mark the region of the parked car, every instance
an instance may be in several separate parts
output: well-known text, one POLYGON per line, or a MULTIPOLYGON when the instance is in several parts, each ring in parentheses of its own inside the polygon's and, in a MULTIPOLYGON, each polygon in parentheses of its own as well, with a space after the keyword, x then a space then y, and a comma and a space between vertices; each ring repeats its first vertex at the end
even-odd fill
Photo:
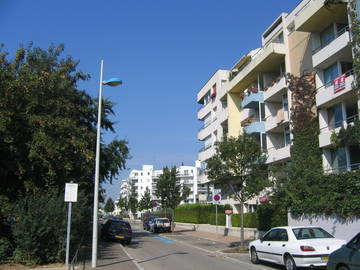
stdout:
POLYGON ((144 218, 143 225, 143 229, 149 231, 153 223, 153 221, 155 218, 159 218, 156 216, 148 216, 144 218))
POLYGON ((282 265, 285 265, 286 270, 294 270, 298 267, 325 267, 329 258, 329 254, 341 247, 346 241, 341 239, 337 239, 320 227, 314 227, 307 226, 303 227, 276 227, 267 232, 264 236, 257 240, 250 242, 249 247, 249 252, 252 263, 256 264, 262 261, 266 261, 282 265))
POLYGON ((155 218, 151 226, 150 231, 155 233, 160 232, 171 232, 171 224, 168 218, 155 218))
POLYGON ((112 219, 107 219, 103 225, 102 226, 101 233, 101 237, 102 239, 108 241, 113 240, 119 241, 124 244, 130 244, 130 243, 132 239, 132 231, 130 223, 121 219, 117 218, 110 218, 112 219))
POLYGON ((350 240, 347 244, 343 246, 339 249, 330 254, 328 263, 327 264, 327 270, 360 270, 360 233, 358 233, 354 238, 350 240))

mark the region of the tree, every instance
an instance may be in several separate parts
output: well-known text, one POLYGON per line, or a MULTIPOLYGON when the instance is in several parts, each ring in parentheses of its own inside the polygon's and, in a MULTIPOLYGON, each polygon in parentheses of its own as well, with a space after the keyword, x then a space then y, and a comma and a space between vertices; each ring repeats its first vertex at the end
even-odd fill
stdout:
POLYGON ((139 209, 140 211, 145 210, 151 209, 152 208, 152 204, 150 191, 147 187, 139 203, 139 209))
POLYGON ((104 210, 106 213, 112 213, 114 211, 115 207, 114 203, 112 199, 113 198, 108 198, 108 200, 107 200, 105 205, 104 210))
POLYGON ((127 211, 129 210, 128 205, 129 207, 128 202, 128 201, 126 197, 121 197, 121 195, 117 203, 117 207, 122 210, 122 209, 126 209, 124 210, 127 211))
POLYGON ((136 213, 138 209, 138 201, 137 197, 138 197, 137 189, 135 185, 131 185, 128 200, 128 207, 132 214, 133 214, 134 218, 134 223, 135 221, 136 213))
MULTIPOLYGON (((63 189, 66 182, 74 181, 79 184, 79 189, 87 191, 90 202, 94 183, 88 180, 94 178, 95 149, 97 114, 97 102, 85 92, 78 89, 77 85, 80 81, 87 80, 90 76, 77 70, 78 61, 69 56, 65 58, 61 57, 65 46, 51 46, 46 50, 35 48, 31 44, 26 48, 19 48, 13 60, 8 60, 6 55, 0 46, 0 176, 0 194, 14 201, 22 193, 52 187, 63 189)), ((125 167, 125 162, 129 157, 129 151, 126 140, 114 140, 107 145, 102 143, 101 147, 100 182, 112 182, 113 178, 125 167)), ((113 123, 107 117, 114 112, 111 108, 115 105, 108 100, 104 100, 102 129, 113 131, 113 123)))
POLYGON ((228 138, 226 137, 216 145, 216 154, 207 160, 207 168, 206 170, 209 178, 213 184, 228 192, 240 203, 241 231, 241 247, 244 248, 244 223, 243 221, 244 211, 243 207, 245 202, 257 195, 269 185, 268 181, 267 170, 265 163, 266 159, 266 156, 258 143, 251 135, 244 133, 236 138, 232 137, 228 138))
POLYGON ((177 171, 176 167, 170 168, 164 167, 162 175, 160 175, 156 185, 157 189, 156 192, 156 196, 160 198, 162 208, 166 209, 167 208, 171 208, 173 216, 172 221, 172 229, 174 225, 175 213, 175 208, 179 205, 181 201, 186 199, 190 195, 190 190, 187 186, 182 186, 177 179, 177 171))

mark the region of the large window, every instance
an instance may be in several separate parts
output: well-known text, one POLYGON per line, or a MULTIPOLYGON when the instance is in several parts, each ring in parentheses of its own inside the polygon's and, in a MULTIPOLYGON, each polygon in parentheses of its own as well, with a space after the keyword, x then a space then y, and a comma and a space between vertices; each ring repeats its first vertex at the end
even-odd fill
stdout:
POLYGON ((338 149, 332 149, 331 152, 331 163, 332 171, 335 172, 343 172, 347 170, 346 153, 346 149, 344 148, 340 148, 338 149))
POLYGON ((289 127, 286 127, 284 131, 284 138, 285 146, 289 145, 291 142, 290 131, 289 127))
POLYGON ((333 24, 332 24, 329 26, 320 33, 320 37, 321 47, 324 47, 330 43, 335 39, 335 35, 334 28, 333 24))
POLYGON ((340 102, 339 104, 327 109, 328 115, 328 123, 329 129, 333 129, 336 128, 341 127, 344 119, 342 111, 342 107, 340 102))
POLYGON ((334 64, 324 70, 324 83, 325 85, 332 84, 333 80, 339 76, 339 72, 337 64, 338 63, 334 63, 334 64))

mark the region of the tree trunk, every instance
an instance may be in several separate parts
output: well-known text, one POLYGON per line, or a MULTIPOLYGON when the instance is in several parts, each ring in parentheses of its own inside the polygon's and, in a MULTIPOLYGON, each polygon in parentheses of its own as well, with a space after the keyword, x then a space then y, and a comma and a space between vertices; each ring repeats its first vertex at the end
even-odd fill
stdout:
POLYGON ((241 229, 240 234, 240 246, 241 250, 244 250, 245 249, 244 236, 244 204, 242 201, 240 204, 240 225, 241 229))

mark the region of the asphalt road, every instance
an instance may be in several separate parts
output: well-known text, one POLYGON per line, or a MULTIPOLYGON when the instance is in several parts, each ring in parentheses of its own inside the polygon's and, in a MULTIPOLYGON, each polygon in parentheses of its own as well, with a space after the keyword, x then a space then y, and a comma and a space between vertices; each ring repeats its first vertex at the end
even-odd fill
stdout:
POLYGON ((125 250, 132 258, 138 269, 153 270, 167 269, 176 270, 203 270, 236 270, 242 269, 247 270, 278 270, 283 268, 270 265, 252 265, 247 254, 224 254, 219 251, 228 248, 227 244, 210 240, 203 239, 188 235, 172 234, 155 234, 144 231, 139 225, 132 225, 134 234, 132 243, 128 246, 125 246, 125 250))

